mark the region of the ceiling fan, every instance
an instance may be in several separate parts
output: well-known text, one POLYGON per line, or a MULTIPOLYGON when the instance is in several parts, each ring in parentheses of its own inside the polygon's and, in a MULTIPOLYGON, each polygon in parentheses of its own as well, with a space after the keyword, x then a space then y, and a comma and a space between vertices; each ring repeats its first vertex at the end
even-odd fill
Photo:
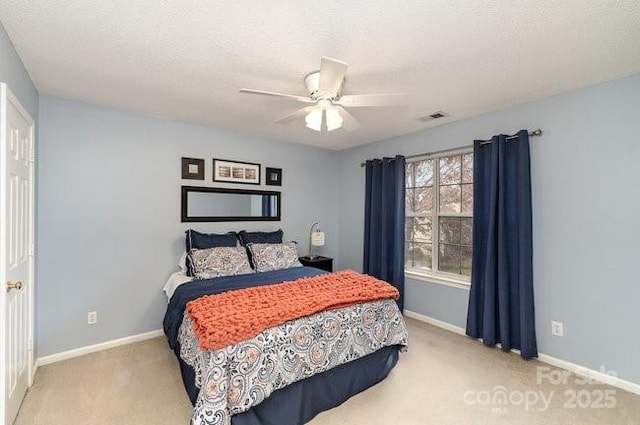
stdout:
POLYGON ((308 74, 304 79, 309 96, 303 96, 242 88, 241 93, 271 96, 292 99, 309 105, 298 110, 276 121, 276 123, 287 123, 305 116, 305 123, 307 127, 316 131, 322 131, 324 122, 327 132, 343 127, 348 131, 355 130, 359 125, 355 118, 344 108, 349 107, 370 107, 395 106, 403 104, 406 100, 407 94, 399 93, 379 94, 341 95, 345 80, 345 76, 348 64, 328 57, 322 57, 320 70, 308 74))

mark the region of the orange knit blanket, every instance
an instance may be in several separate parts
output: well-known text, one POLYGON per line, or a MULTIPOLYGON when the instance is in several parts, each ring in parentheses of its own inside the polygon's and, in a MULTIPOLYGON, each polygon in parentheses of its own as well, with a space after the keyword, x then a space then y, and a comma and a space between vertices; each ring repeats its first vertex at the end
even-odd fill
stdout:
POLYGON ((367 275, 360 274, 350 270, 295 280, 272 285, 254 287, 201 297, 188 303, 186 309, 194 325, 194 330, 198 338, 201 349, 216 349, 254 337, 265 329, 282 324, 288 321, 313 314, 324 310, 344 307, 359 303, 399 297, 398 290, 386 282, 367 275))

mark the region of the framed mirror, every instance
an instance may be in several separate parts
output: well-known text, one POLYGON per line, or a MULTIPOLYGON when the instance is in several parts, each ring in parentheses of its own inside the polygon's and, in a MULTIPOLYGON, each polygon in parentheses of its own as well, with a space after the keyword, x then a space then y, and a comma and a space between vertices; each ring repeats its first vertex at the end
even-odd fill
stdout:
POLYGON ((181 222, 210 222, 233 221, 281 221, 281 192, 275 191, 253 190, 219 188, 188 186, 182 186, 181 195, 181 222))

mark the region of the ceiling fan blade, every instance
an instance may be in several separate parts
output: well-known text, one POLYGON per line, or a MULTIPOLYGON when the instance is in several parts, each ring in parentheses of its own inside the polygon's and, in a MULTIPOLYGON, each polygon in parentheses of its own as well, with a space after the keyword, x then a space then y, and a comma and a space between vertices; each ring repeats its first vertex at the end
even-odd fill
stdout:
POLYGON ((307 115, 310 111, 314 109, 314 106, 307 106, 287 115, 279 120, 275 121, 275 123, 287 123, 303 117, 303 116, 307 115))
POLYGON ((329 97, 334 97, 338 95, 341 89, 348 66, 346 63, 327 57, 321 57, 321 63, 319 87, 320 92, 326 92, 329 97))
POLYGON ((249 89, 243 88, 239 90, 240 93, 269 96, 285 98, 293 99, 294 100, 305 103, 316 103, 308 97, 296 95, 288 94, 259 90, 249 89))
POLYGON ((334 103, 346 107, 370 107, 393 106, 400 106, 406 104, 408 100, 408 94, 400 93, 395 93, 391 94, 374 94, 352 95, 346 95, 341 97, 334 103))
POLYGON ((360 126, 358 122, 353 115, 348 112, 347 110, 342 107, 338 106, 340 110, 340 114, 343 120, 343 127, 346 131, 350 132, 355 130, 360 127, 360 126))

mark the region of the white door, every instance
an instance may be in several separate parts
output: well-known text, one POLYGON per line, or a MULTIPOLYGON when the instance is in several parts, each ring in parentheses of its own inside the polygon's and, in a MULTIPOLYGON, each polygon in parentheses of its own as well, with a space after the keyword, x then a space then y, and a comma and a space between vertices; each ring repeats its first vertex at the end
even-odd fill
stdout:
POLYGON ((32 343, 33 333, 33 290, 34 274, 33 269, 34 203, 34 123, 32 119, 9 90, 5 83, 1 83, 0 114, 1 145, 0 156, 0 208, 1 212, 0 225, 0 279, 1 284, 0 293, 1 327, 0 352, 2 375, 4 382, 1 401, 2 419, 6 425, 12 425, 27 389, 31 384, 34 371, 32 343))

